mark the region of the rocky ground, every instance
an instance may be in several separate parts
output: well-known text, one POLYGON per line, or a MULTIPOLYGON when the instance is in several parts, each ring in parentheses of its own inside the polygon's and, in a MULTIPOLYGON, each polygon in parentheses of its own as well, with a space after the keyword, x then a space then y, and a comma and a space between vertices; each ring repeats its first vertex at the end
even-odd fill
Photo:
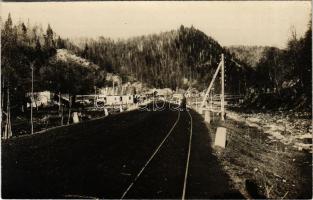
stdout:
POLYGON ((224 169, 231 178, 235 186, 247 198, 286 198, 290 199, 297 198, 312 198, 312 140, 310 120, 307 116, 304 117, 299 113, 292 116, 298 115, 298 119, 287 114, 261 113, 250 113, 228 112, 226 122, 221 122, 216 115, 212 123, 207 125, 211 137, 214 142, 215 136, 216 128, 222 126, 227 128, 227 144, 225 149, 221 149, 214 147, 215 153, 224 169))
POLYGON ((245 122, 248 126, 257 128, 267 134, 269 139, 274 142, 279 141, 287 145, 291 145, 300 151, 304 150, 312 153, 312 118, 311 113, 303 112, 288 112, 279 111, 275 112, 271 112, 265 113, 257 112, 253 113, 239 112, 228 112, 228 117, 236 121, 241 122, 245 122))

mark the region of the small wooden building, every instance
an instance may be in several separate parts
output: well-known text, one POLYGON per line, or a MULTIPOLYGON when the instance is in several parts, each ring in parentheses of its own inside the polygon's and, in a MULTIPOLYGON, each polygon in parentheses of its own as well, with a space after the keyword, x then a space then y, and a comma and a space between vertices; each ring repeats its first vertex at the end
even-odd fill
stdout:
POLYGON ((103 101, 105 105, 124 105, 136 103, 134 101, 134 95, 109 95, 104 97, 103 96, 103 101))

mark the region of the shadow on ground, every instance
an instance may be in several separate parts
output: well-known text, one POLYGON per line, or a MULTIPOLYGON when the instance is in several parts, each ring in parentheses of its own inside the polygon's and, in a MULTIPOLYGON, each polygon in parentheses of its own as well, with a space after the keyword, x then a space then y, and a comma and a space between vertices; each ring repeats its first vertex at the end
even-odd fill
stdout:
POLYGON ((85 122, 71 126, 58 128, 49 131, 45 133, 11 139, 2 143, 2 198, 67 198, 71 197, 78 198, 98 197, 105 198, 120 198, 123 192, 138 170, 142 167, 153 151, 163 138, 176 119, 177 113, 172 111, 154 112, 133 111, 110 116, 108 118, 85 122), (160 128, 150 129, 157 121, 160 128))
POLYGON ((240 199, 245 198, 238 190, 234 188, 231 180, 229 176, 223 170, 216 156, 214 155, 212 147, 212 141, 209 130, 206 125, 202 116, 193 110, 191 110, 191 114, 193 118, 193 132, 192 145, 190 159, 190 168, 188 180, 187 193, 187 198, 226 199, 240 199))

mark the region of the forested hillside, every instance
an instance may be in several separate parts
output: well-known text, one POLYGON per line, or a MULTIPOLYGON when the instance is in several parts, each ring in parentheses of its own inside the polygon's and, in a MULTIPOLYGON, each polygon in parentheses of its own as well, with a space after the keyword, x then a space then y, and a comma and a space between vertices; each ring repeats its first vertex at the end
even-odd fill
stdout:
POLYGON ((79 63, 69 59, 63 60, 57 57, 57 50, 64 48, 73 49, 77 48, 68 41, 58 37, 49 24, 45 32, 41 26, 22 23, 13 24, 10 14, 4 23, 1 30, 1 41, 2 45, 1 52, 1 72, 2 106, 6 107, 6 103, 10 101, 11 109, 20 108, 30 100, 26 98, 26 94, 31 92, 32 70, 33 68, 34 92, 38 91, 49 90, 57 93, 78 94, 85 94, 94 91, 94 86, 102 87, 105 83, 105 76, 106 72, 98 67, 94 67, 94 63, 86 67, 83 63, 79 63), (10 98, 8 99, 8 93, 10 98))
MULTIPOLYGON (((234 58, 213 39, 193 27, 189 28, 182 26, 177 30, 152 35, 142 36, 116 41, 101 37, 96 40, 89 39, 73 45, 73 43, 58 36, 49 24, 45 32, 40 26, 25 25, 22 21, 14 26, 10 15, 3 25, 1 38, 2 42, 2 90, 11 89, 11 100, 20 105, 25 103, 25 94, 31 90, 31 67, 34 69, 34 91, 50 90, 58 93, 81 94, 89 93, 94 91, 94 86, 100 87, 110 84, 105 81, 105 76, 107 72, 115 73, 122 77, 124 82, 129 81, 139 81, 151 87, 163 88, 168 87, 173 89, 180 88, 186 89, 190 86, 203 90, 207 87, 219 63, 221 54, 225 53, 226 69, 226 93, 241 93, 245 91, 245 86, 249 84, 247 68, 234 58), (77 55, 93 63, 87 68, 83 65, 70 59, 59 59, 57 52, 64 52, 57 49, 67 49, 75 60, 79 60, 77 55)), ((216 84, 217 91, 220 84, 216 84)))
MULTIPOLYGON (((34 91, 49 90, 55 92, 67 93, 72 95, 94 93, 94 86, 99 87, 110 85, 105 79, 107 71, 118 75, 126 82, 138 81, 146 84, 151 87, 162 88, 181 88, 186 89, 191 86, 201 91, 207 88, 218 65, 222 52, 225 56, 225 87, 226 93, 235 94, 246 94, 247 102, 258 107, 274 107, 282 104, 286 109, 294 107, 310 109, 311 101, 311 68, 312 64, 311 57, 311 23, 304 37, 299 38, 294 35, 290 38, 287 49, 280 49, 272 47, 238 47, 222 48, 217 41, 193 27, 180 27, 176 30, 150 35, 136 37, 115 41, 109 38, 87 39, 77 42, 67 39, 63 39, 55 33, 49 24, 45 32, 40 26, 33 26, 20 22, 14 25, 10 15, 1 28, 2 56, 1 66, 2 70, 2 91, 10 92, 10 98, 13 105, 25 105, 25 94, 31 91, 31 79, 32 67, 34 72, 34 91)), ((215 92, 219 92, 220 83, 216 81, 215 92)), ((2 92, 2 100, 6 98, 2 92)))
POLYGON ((312 98, 312 46, 311 42, 312 38, 311 21, 304 36, 300 37, 294 32, 292 34, 285 49, 280 49, 273 47, 246 47, 242 46, 238 47, 230 47, 229 49, 240 61, 248 63, 254 70, 250 75, 254 77, 254 81, 251 86, 254 90, 253 93, 247 96, 247 104, 262 108, 288 109, 311 110, 312 98))
POLYGON ((242 61, 246 63, 247 65, 253 67, 251 68, 255 68, 258 63, 262 57, 264 53, 269 47, 259 46, 248 46, 240 45, 236 45, 234 46, 230 46, 226 47, 233 56, 242 61))
MULTIPOLYGON (((218 42, 193 27, 189 28, 182 26, 177 30, 167 32, 116 41, 102 37, 97 40, 88 40, 82 41, 77 45, 82 48, 78 52, 76 48, 76 53, 83 57, 91 60, 108 71, 120 74, 124 80, 137 80, 146 83, 151 86, 160 88, 167 87, 174 89, 179 88, 186 88, 192 86, 202 90, 207 87, 219 63, 221 54, 224 53, 226 62, 226 92, 231 93, 245 92, 245 86, 249 83, 247 72, 248 68, 243 64, 238 61, 234 62, 235 58, 230 55, 225 49, 220 46, 218 42)), ((217 89, 220 84, 216 84, 217 89)))

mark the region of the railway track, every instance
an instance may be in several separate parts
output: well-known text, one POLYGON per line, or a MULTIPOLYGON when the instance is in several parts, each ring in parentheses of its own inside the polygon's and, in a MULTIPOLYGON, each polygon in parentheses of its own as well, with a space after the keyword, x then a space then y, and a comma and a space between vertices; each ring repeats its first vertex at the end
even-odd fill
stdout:
POLYGON ((109 199, 170 199, 207 198, 223 198, 230 190, 228 177, 221 171, 217 161, 210 148, 208 130, 203 122, 203 118, 192 110, 176 111, 168 109, 153 112, 145 111, 136 111, 114 115, 93 122, 87 126, 76 125, 66 129, 35 135, 6 142, 2 147, 3 169, 6 175, 2 177, 2 186, 5 198, 53 198, 76 197, 93 197, 109 199))
POLYGON ((193 132, 193 122, 192 117, 188 109, 187 111, 190 118, 190 134, 189 138, 188 153, 187 157, 186 166, 184 181, 182 197, 182 200, 184 200, 186 195, 186 191, 188 178, 189 167, 190 159, 191 148, 193 132))
MULTIPOLYGON (((135 195, 145 195, 141 191, 144 187, 145 184, 139 183, 140 179, 147 171, 151 171, 152 176, 155 176, 154 169, 152 168, 157 168, 162 171, 162 155, 158 156, 159 152, 166 152, 170 154, 172 153, 171 150, 166 150, 171 146, 169 139, 175 140, 175 135, 182 134, 188 137, 184 137, 184 140, 188 140, 186 145, 183 146, 184 151, 180 159, 185 162, 182 166, 180 174, 181 176, 176 179, 177 181, 176 185, 181 185, 181 189, 180 196, 176 196, 179 194, 179 191, 174 191, 175 195, 170 197, 185 199, 188 182, 188 176, 190 157, 192 142, 192 128, 193 124, 192 120, 192 116, 188 110, 184 111, 178 111, 177 118, 173 125, 167 134, 154 151, 153 153, 134 178, 123 193, 120 199, 128 198, 130 192, 131 193, 130 198, 139 198, 135 195), (188 130, 185 125, 184 130, 182 131, 179 125, 184 125, 189 124, 188 130), (136 193, 136 184, 143 186, 136 193), (186 120, 186 116, 188 113, 188 120, 186 120), (184 119, 180 118, 183 114, 184 119), (153 163, 153 159, 157 160, 153 163), (164 144, 167 142, 166 146, 164 144)), ((167 179, 170 177, 165 177, 163 182, 158 181, 156 182, 159 187, 167 184, 167 179)), ((167 198, 167 196, 158 196, 160 191, 160 190, 155 193, 152 191, 151 195, 155 198, 163 197, 167 198)), ((148 179, 153 178, 148 175, 142 179, 148 179)), ((152 196, 141 196, 144 198, 150 197, 152 196)), ((152 187, 150 186, 146 185, 148 187, 152 187)), ((158 175, 162 176, 161 174, 158 175)))

